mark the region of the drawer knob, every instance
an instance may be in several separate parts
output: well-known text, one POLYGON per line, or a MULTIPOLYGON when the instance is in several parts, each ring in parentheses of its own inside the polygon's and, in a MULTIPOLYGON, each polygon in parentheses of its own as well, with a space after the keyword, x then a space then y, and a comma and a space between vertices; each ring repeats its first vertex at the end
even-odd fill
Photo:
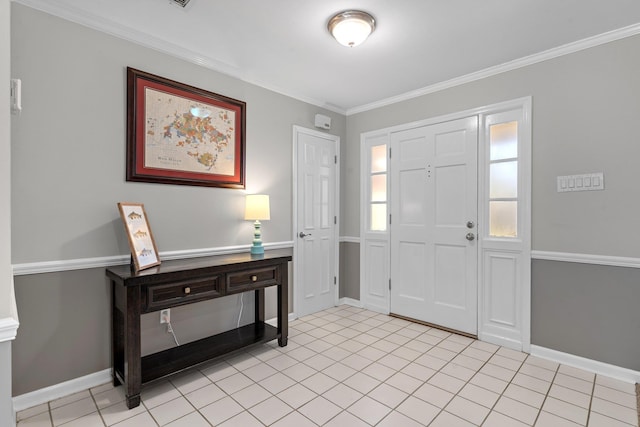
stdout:
POLYGON ((184 293, 186 294, 190 294, 191 292, 191 291, 190 287, 185 287, 184 289, 184 293))
POLYGON ((252 275, 251 277, 251 281, 254 282, 255 282, 259 279, 258 278, 256 275, 252 275))

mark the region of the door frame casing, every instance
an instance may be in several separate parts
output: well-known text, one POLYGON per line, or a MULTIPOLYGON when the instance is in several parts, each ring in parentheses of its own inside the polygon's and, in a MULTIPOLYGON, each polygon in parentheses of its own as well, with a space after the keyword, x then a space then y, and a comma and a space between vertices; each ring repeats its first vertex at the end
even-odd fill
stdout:
POLYGON ((298 174, 299 170, 297 161, 298 155, 298 134, 305 134, 325 139, 333 142, 336 154, 334 188, 334 209, 336 220, 333 231, 334 247, 334 270, 333 274, 336 279, 336 283, 334 287, 334 294, 333 303, 337 306, 339 299, 339 285, 340 281, 339 272, 339 254, 340 194, 340 138, 339 136, 307 128, 297 125, 293 125, 292 136, 293 147, 292 166, 292 225, 293 259, 292 263, 293 269, 293 309, 291 315, 295 318, 301 304, 300 293, 300 275, 301 263, 298 262, 299 258, 298 219, 298 174))
MULTIPOLYGON (((484 252, 483 239, 478 238, 478 310, 477 337, 482 340, 528 352, 531 344, 531 186, 531 162, 532 122, 531 124, 532 96, 488 105, 453 113, 367 132, 361 134, 361 193, 360 214, 361 218, 366 218, 368 204, 365 181, 369 166, 364 162, 368 157, 367 151, 374 139, 377 143, 386 139, 387 148, 390 147, 391 133, 474 116, 479 117, 478 140, 478 224, 487 224, 487 219, 482 207, 484 203, 482 199, 488 187, 485 177, 486 166, 481 155, 486 149, 487 142, 485 137, 484 120, 486 116, 507 111, 522 110, 522 132, 519 132, 519 150, 522 145, 522 156, 519 155, 519 168, 523 169, 519 177, 525 181, 519 183, 519 200, 522 211, 518 218, 521 223, 519 229, 522 239, 521 265, 518 276, 518 283, 520 315, 518 321, 520 340, 516 341, 512 337, 500 336, 499 330, 486 331, 484 321, 487 308, 483 304, 485 296, 484 275, 484 252)), ((375 297, 369 298, 366 278, 370 276, 367 255, 367 249, 370 243, 386 246, 387 255, 384 270, 390 273, 390 249, 389 228, 385 236, 379 233, 369 241, 367 237, 371 234, 367 229, 367 222, 361 220, 360 234, 361 238, 360 255, 360 301, 363 307, 388 314, 390 310, 390 293, 387 289, 382 298, 375 297)), ((387 200, 390 200, 389 191, 390 185, 387 179, 387 200)))

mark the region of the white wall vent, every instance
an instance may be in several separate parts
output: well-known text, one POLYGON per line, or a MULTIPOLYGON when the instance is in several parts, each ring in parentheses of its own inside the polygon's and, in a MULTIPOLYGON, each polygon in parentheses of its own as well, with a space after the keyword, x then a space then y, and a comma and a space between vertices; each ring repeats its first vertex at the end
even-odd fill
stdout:
POLYGON ((190 0, 170 0, 170 2, 180 6, 184 8, 188 4, 190 0))

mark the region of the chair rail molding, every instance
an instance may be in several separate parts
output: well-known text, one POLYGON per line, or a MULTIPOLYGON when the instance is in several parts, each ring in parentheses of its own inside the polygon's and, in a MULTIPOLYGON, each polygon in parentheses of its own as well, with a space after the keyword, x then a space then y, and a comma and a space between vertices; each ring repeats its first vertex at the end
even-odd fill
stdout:
MULTIPOLYGON (((23 263, 13 264, 13 272, 14 276, 78 270, 107 267, 129 263, 130 255, 123 255, 65 260, 35 262, 31 263, 23 263)), ((162 261, 182 259, 188 258, 240 253, 249 251, 251 245, 232 246, 192 249, 161 252, 159 254, 162 261)), ((263 243, 266 250, 273 249, 293 248, 293 241, 282 241, 284 242, 263 243)))
POLYGON ((602 265, 621 267, 640 268, 640 258, 602 255, 560 252, 533 250, 531 253, 531 259, 565 262, 581 263, 585 264, 602 265))

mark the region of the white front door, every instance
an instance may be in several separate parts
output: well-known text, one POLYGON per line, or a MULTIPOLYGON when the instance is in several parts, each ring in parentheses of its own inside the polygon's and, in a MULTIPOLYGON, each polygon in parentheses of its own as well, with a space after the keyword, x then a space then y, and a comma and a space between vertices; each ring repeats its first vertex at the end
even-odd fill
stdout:
POLYGON ((294 126, 295 168, 296 198, 294 227, 294 287, 295 311, 297 315, 302 316, 329 308, 335 305, 337 300, 337 274, 336 270, 337 240, 337 154, 339 137, 312 130, 294 126))
POLYGON ((390 312, 475 335, 477 331, 477 244, 476 238, 477 210, 477 158, 478 126, 476 116, 392 133, 391 138, 391 223, 390 227, 391 247, 391 285, 390 312))

